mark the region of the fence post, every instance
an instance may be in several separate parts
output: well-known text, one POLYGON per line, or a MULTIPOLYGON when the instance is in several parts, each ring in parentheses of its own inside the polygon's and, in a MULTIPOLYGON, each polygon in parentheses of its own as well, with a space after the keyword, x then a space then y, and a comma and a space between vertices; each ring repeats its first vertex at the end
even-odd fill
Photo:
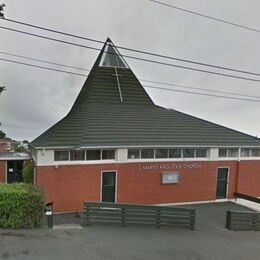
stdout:
POLYGON ((158 209, 155 211, 157 212, 156 215, 156 228, 160 228, 161 224, 161 211, 162 210, 158 209))
POLYGON ((125 213, 126 209, 123 207, 121 210, 121 227, 125 227, 125 213))
POLYGON ((226 218, 226 228, 230 230, 231 230, 231 211, 227 211, 226 218))
POLYGON ((196 210, 194 209, 191 213, 191 230, 194 230, 195 229, 196 215, 196 210))
POLYGON ((90 225, 90 221, 89 216, 90 218, 89 213, 89 208, 87 204, 86 206, 86 210, 85 221, 85 225, 88 226, 90 225))
POLYGON ((257 214, 252 214, 252 230, 257 231, 257 214))

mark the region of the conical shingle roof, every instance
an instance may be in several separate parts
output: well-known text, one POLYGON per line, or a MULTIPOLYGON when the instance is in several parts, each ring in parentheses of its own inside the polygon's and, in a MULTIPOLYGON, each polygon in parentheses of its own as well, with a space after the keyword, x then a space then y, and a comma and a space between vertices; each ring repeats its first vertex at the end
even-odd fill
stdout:
POLYGON ((118 147, 143 146, 236 146, 260 146, 259 140, 251 136, 213 123, 173 110, 163 108, 155 105, 110 39, 107 40, 69 113, 61 120, 37 138, 30 144, 34 147, 118 147))

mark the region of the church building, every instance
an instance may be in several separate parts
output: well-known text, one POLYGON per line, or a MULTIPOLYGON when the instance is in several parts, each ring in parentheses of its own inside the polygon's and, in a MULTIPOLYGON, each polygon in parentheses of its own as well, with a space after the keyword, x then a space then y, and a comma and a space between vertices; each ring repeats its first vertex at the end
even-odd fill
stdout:
POLYGON ((69 113, 62 119, 37 138, 31 144, 32 157, 35 163, 35 184, 44 187, 46 196, 46 202, 54 201, 54 211, 59 212, 65 212, 83 210, 83 201, 99 201, 121 203, 144 204, 168 204, 190 202, 212 201, 232 199, 235 191, 254 196, 260 196, 260 139, 195 117, 181 112, 156 105, 147 93, 111 40, 108 38, 85 82, 69 113))

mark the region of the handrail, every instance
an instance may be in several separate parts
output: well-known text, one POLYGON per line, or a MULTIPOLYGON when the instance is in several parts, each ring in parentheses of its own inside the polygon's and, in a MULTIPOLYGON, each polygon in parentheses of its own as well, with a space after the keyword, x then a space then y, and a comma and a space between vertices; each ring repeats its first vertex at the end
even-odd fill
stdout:
POLYGON ((254 197, 249 195, 236 192, 235 191, 234 196, 237 198, 239 198, 251 201, 256 203, 260 203, 260 198, 254 197))

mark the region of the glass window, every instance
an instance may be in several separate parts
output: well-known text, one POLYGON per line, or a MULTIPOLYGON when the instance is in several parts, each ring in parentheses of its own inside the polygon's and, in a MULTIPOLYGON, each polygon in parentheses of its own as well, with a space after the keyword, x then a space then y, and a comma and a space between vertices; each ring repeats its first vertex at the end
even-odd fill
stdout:
POLYGON ((260 148, 252 148, 252 157, 260 157, 260 148))
POLYGON ((229 148, 228 151, 228 157, 238 157, 238 149, 236 148, 229 148))
POLYGON ((187 149, 183 149, 183 157, 186 158, 194 158, 195 156, 195 149, 191 149, 189 148, 187 149))
POLYGON ((100 66, 111 67, 117 67, 126 68, 128 67, 122 56, 121 56, 115 47, 112 43, 107 43, 105 50, 101 58, 100 65, 100 66))
POLYGON ((168 149, 156 149, 155 152, 155 157, 158 158, 168 158, 168 149))
POLYGON ((102 150, 102 160, 115 159, 115 150, 102 150))
POLYGON ((141 149, 141 158, 145 159, 146 158, 154 158, 154 149, 141 149))
POLYGON ((207 157, 207 149, 205 148, 198 148, 200 149, 196 149, 196 157, 199 158, 203 158, 207 157))
POLYGON ((181 158, 181 149, 169 149, 169 158, 181 158))
POLYGON ((140 150, 138 149, 128 149, 128 159, 139 159, 140 157, 140 150))
POLYGON ((218 156, 221 157, 227 157, 227 149, 225 148, 221 148, 220 147, 218 156))
POLYGON ((241 157, 250 157, 250 150, 252 149, 248 148, 241 148, 241 157))
POLYGON ((69 151, 54 151, 54 160, 57 161, 65 161, 69 160, 69 151))
POLYGON ((90 160, 99 160, 101 159, 100 156, 101 155, 100 150, 87 150, 87 158, 85 159, 90 160))
POLYGON ((179 183, 180 181, 180 174, 178 173, 162 173, 162 184, 166 184, 179 183))
POLYGON ((85 160, 85 151, 83 150, 72 150, 74 151, 70 151, 70 159, 71 161, 78 160, 85 160))

